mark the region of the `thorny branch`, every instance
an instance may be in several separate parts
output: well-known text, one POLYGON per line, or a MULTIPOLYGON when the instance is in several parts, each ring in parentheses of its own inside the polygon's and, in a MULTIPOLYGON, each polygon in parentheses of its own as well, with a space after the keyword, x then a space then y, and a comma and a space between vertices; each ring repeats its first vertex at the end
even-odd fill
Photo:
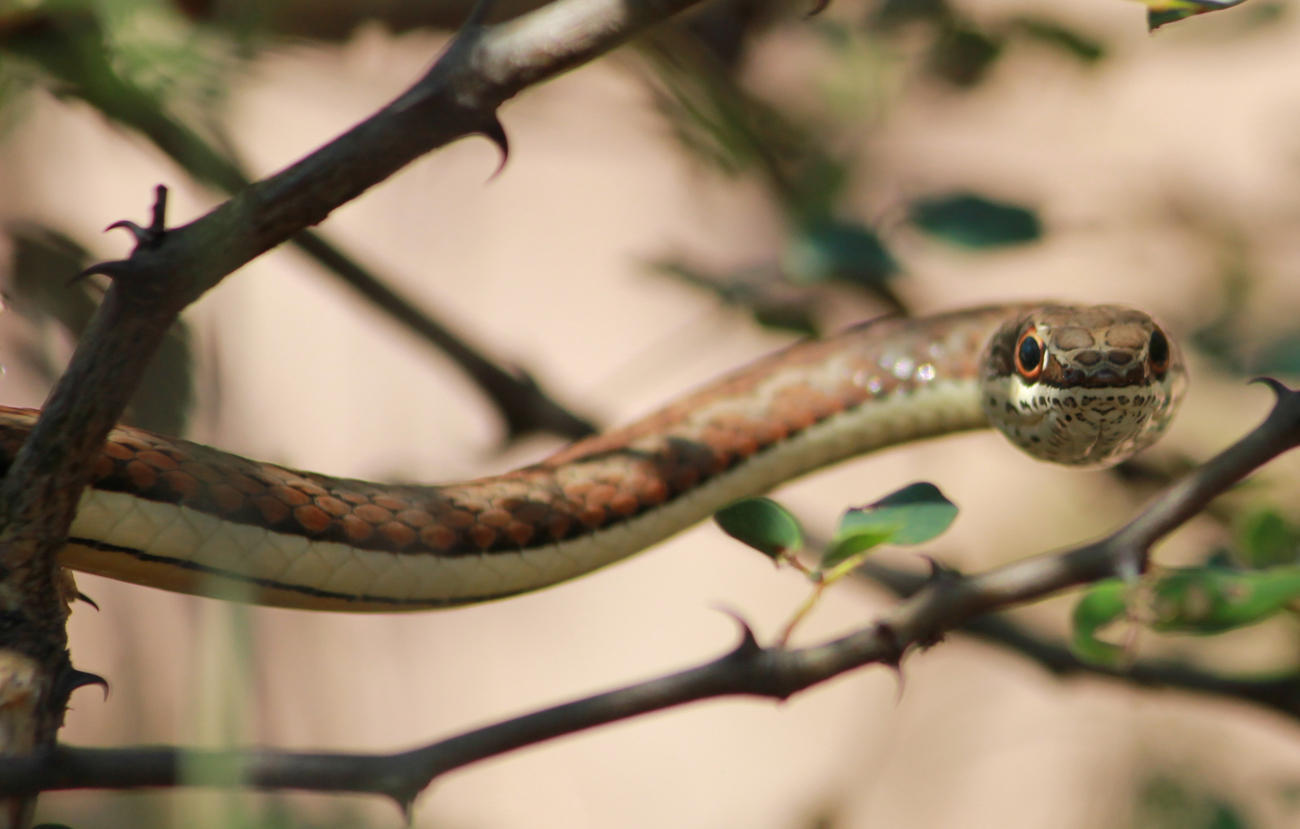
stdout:
MULTIPOLYGON (((165 227, 162 192, 148 228, 123 224, 138 240, 129 259, 102 263, 87 271, 111 277, 112 284, 65 372, 46 401, 42 415, 0 485, 0 753, 10 756, 50 756, 70 691, 90 678, 72 668, 67 649, 67 605, 76 595, 57 566, 55 554, 66 537, 94 458, 121 413, 164 335, 181 310, 242 265, 325 219, 330 212, 431 150, 470 134, 484 134, 505 149, 505 135, 496 110, 515 94, 603 54, 644 29, 692 5, 699 0, 562 0, 503 24, 467 26, 421 79, 395 100, 342 135, 281 172, 253 184, 206 215, 181 227, 165 227)), ((0 828, 28 825, 35 800, 18 796, 0 801, 0 828)))
MULTIPOLYGON (((1151 546, 1202 510, 1213 499, 1267 461, 1300 444, 1300 393, 1268 380, 1278 399, 1268 417, 1246 436, 1162 492, 1132 520, 1106 538, 1063 551, 1046 553, 969 577, 940 570, 903 603, 868 626, 840 638, 803 649, 763 648, 742 621, 742 640, 731 652, 697 667, 531 713, 395 755, 301 754, 261 750, 216 752, 170 748, 94 749, 59 746, 46 756, 0 760, 0 793, 20 793, 59 788, 129 788, 176 785, 239 786, 385 794, 408 810, 414 798, 440 774, 501 753, 626 718, 712 697, 738 695, 782 699, 851 669, 874 663, 898 667, 908 650, 928 646, 982 614, 1029 602, 1066 589, 1145 567, 1151 546)), ((1300 717, 1294 694, 1285 706, 1271 693, 1294 691, 1294 682, 1239 695, 1300 717)))
MULTIPOLYGON (((1004 615, 987 614, 966 620, 955 631, 1004 648, 1027 659, 1060 678, 1086 675, 1110 678, 1129 685, 1190 692, 1260 705, 1300 721, 1300 672, 1292 671, 1261 676, 1228 676, 1181 661, 1144 658, 1122 667, 1082 661, 1066 644, 1038 634, 1004 615)), ((899 597, 907 598, 924 588, 928 580, 925 576, 868 561, 855 571, 866 579, 881 585, 899 597)))

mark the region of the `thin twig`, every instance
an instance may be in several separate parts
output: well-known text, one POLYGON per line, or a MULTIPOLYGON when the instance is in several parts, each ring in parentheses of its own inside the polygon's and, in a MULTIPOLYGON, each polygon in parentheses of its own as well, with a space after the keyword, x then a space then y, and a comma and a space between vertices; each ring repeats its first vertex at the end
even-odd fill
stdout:
MULTIPOLYGON (((1002 647, 1028 659, 1057 676, 1089 675, 1114 679, 1132 685, 1204 694, 1260 705, 1300 721, 1300 673, 1293 671, 1273 675, 1242 677, 1222 675, 1185 662, 1159 659, 1143 659, 1121 666, 1116 666, 1082 661, 1063 643, 1037 634, 1006 616, 993 614, 975 617, 964 622, 956 631, 1002 647)), ((868 561, 859 567, 857 573, 903 598, 911 597, 928 583, 926 576, 868 561)))
MULTIPOLYGON (((1123 572, 1131 561, 1144 562, 1151 544, 1168 534, 1257 467, 1300 443, 1300 394, 1270 381, 1278 400, 1266 420, 1245 437, 1158 495, 1137 517, 1106 538, 1061 552, 1046 553, 969 577, 939 569, 914 595, 871 625, 843 637, 815 646, 791 650, 761 647, 742 621, 742 641, 730 653, 693 668, 542 710, 409 751, 389 755, 301 754, 270 751, 189 751, 173 748, 91 749, 62 746, 47 757, 0 760, 0 792, 13 793, 55 788, 131 788, 174 785, 239 786, 385 794, 405 807, 439 774, 518 748, 645 713, 717 696, 742 695, 781 699, 854 668, 874 663, 898 667, 907 651, 932 644, 986 612, 1012 607, 1123 572)), ((1266 705, 1300 718, 1295 680, 1281 679, 1272 684, 1256 684, 1239 697, 1266 705)))

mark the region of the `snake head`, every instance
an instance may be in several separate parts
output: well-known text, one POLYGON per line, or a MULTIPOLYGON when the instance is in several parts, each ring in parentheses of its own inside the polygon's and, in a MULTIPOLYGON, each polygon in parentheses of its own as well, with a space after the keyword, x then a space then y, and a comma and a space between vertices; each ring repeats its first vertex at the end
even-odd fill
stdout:
POLYGON ((1078 307, 1050 304, 1029 310, 1004 324, 988 342, 982 361, 982 405, 991 423, 1020 448, 1037 458, 1069 465, 1101 467, 1117 464, 1155 441, 1168 425, 1186 386, 1186 374, 1178 348, 1153 319, 1141 311, 1113 305, 1078 307))

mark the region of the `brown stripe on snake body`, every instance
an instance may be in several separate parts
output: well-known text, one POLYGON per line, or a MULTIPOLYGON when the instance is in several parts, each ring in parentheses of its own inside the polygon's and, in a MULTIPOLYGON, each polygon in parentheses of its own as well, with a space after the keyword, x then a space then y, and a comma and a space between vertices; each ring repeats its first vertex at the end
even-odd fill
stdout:
MULTIPOLYGON (((975 377, 983 344, 1009 312, 1002 306, 933 317, 923 321, 884 320, 852 329, 830 339, 799 344, 742 369, 714 385, 629 426, 575 443, 536 465, 470 482, 437 486, 387 485, 321 475, 258 462, 198 444, 126 427, 116 428, 95 464, 93 486, 157 502, 181 505, 228 521, 372 550, 414 554, 467 555, 538 547, 604 529, 666 503, 800 431, 871 400, 908 393, 922 384, 975 377)), ((6 469, 36 419, 37 411, 0 407, 0 467, 6 469)))

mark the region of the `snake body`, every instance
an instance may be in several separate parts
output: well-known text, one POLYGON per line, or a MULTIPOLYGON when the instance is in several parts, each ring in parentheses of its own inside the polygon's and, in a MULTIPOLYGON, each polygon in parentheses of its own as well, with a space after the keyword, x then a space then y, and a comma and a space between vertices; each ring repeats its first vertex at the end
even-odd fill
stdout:
MULTIPOLYGON (((883 319, 823 340, 800 343, 753 363, 630 425, 582 440, 529 467, 468 482, 428 486, 380 484, 293 470, 130 427, 115 428, 98 460, 60 560, 71 568, 170 590, 238 598, 278 606, 343 610, 397 610, 458 605, 508 596, 565 580, 630 555, 700 520, 728 503, 851 455, 931 436, 997 425, 1022 448, 1048 460, 1081 465, 1111 464, 1153 441, 1168 423, 1184 382, 1177 350, 1146 314, 1114 306, 1006 305, 911 319, 883 319)), ((40 412, 0 406, 0 465, 7 468, 40 412)))

